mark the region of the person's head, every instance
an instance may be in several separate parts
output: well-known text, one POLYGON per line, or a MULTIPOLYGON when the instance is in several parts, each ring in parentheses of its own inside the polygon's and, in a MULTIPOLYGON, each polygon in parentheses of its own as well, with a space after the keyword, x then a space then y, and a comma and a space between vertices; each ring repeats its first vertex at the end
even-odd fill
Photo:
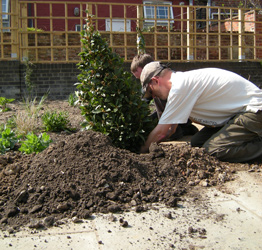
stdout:
POLYGON ((151 55, 147 54, 139 54, 141 55, 137 55, 133 58, 130 69, 133 75, 138 79, 140 79, 140 77, 142 70, 146 64, 147 64, 154 61, 153 57, 151 55))
POLYGON ((163 64, 159 62, 151 62, 144 67, 141 73, 140 82, 141 80, 142 89, 144 94, 144 98, 149 98, 150 96, 155 97, 163 98, 167 98, 167 97, 169 90, 167 85, 166 84, 169 79, 169 78, 167 73, 172 71, 168 66, 163 64), (159 90, 160 85, 163 91, 165 92, 159 90))

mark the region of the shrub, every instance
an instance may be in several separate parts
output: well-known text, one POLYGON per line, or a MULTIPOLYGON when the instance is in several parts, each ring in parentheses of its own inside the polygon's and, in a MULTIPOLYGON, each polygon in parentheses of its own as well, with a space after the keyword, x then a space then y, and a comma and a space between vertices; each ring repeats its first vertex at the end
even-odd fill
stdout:
POLYGON ((17 142, 18 142, 18 139, 13 131, 9 128, 5 128, 0 134, 0 153, 3 154, 10 150, 12 150, 17 142))
POLYGON ((0 111, 2 112, 6 112, 10 110, 11 109, 7 107, 7 104, 12 102, 16 99, 9 99, 4 97, 0 97, 0 111))
POLYGON ((4 131, 6 128, 10 128, 12 129, 16 128, 17 124, 16 126, 15 116, 13 116, 9 118, 6 122, 7 123, 1 123, 0 126, 0 132, 4 131))
POLYGON ((21 146, 19 149, 19 151, 29 154, 34 153, 32 152, 38 153, 42 151, 47 148, 52 141, 49 135, 45 133, 41 134, 38 136, 33 133, 28 133, 26 136, 26 140, 25 140, 21 142, 21 146))
POLYGON ((75 93, 71 93, 68 98, 68 101, 69 105, 73 107, 74 106, 76 106, 78 99, 75 93))
POLYGON ((82 113, 86 121, 83 125, 86 128, 101 132, 109 136, 114 144, 119 147, 131 150, 137 152, 154 125, 149 117, 150 112, 148 104, 141 99, 141 86, 138 82, 134 80, 131 73, 123 70, 123 59, 118 56, 108 45, 105 39, 102 38, 99 32, 94 30, 90 16, 88 16, 86 29, 81 32, 83 49, 79 55, 81 56, 81 62, 77 65, 81 72, 78 76, 79 83, 76 84, 78 89, 77 93, 82 113))
POLYGON ((69 119, 68 118, 68 113, 66 112, 60 112, 58 113, 55 111, 50 112, 48 111, 43 114, 42 119, 45 131, 60 132, 60 131, 71 130, 69 127, 70 123, 69 119))

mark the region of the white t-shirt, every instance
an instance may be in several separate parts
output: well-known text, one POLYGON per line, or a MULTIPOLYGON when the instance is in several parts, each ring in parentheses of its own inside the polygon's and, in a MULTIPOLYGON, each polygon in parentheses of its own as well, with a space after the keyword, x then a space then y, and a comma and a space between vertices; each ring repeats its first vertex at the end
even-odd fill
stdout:
POLYGON ((205 68, 203 69, 193 70, 185 72, 173 72, 171 76, 172 86, 167 101, 165 109, 159 121, 159 124, 173 124, 186 123, 189 118, 194 121, 204 125, 219 126, 224 124, 233 116, 237 113, 246 111, 257 112, 258 110, 262 110, 262 90, 252 83, 239 75, 229 71, 215 68, 205 68))

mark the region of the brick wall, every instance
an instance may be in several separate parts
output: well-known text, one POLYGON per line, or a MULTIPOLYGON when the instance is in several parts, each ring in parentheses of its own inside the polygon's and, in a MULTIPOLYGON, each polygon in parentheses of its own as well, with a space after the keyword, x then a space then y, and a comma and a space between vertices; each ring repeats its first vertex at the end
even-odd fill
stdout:
MULTIPOLYGON (((75 63, 70 64, 34 64, 33 71, 32 80, 36 86, 36 96, 41 97, 49 90, 49 99, 66 100, 70 94, 74 92, 77 88, 73 85, 77 82, 77 75, 80 73, 75 63)), ((17 100, 21 100, 25 95, 26 87, 24 81, 25 67, 26 66, 16 61, 0 61, 0 96, 8 98, 14 98, 17 100)), ((193 69, 208 67, 216 67, 229 70, 239 74, 251 81, 261 88, 262 88, 262 75, 261 64, 257 62, 194 62, 190 63, 172 63, 171 66, 175 71, 185 71, 193 69)), ((130 67, 130 63, 124 63, 125 71, 129 71, 130 67)))
MULTIPOLYGON (((76 88, 74 85, 77 81, 77 76, 79 72, 75 64, 68 63, 70 64, 34 64, 33 68, 33 73, 31 79, 34 85, 36 86, 35 91, 35 96, 41 97, 49 91, 49 99, 67 99, 70 94, 74 92, 76 88)), ((24 97, 26 92, 25 77, 25 72, 26 68, 25 65, 17 61, 0 61, 0 96, 3 96, 7 98, 15 98, 16 100, 20 100, 24 97)))

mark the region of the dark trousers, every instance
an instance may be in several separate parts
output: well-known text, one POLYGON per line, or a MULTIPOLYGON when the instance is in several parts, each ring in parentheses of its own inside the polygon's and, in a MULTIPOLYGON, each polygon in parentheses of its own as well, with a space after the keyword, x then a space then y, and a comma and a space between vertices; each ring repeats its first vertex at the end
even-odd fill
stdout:
POLYGON ((260 111, 256 113, 247 112, 239 114, 234 117, 230 120, 223 127, 217 128, 211 128, 205 127, 193 136, 191 142, 191 146, 204 147, 207 152, 212 155, 223 161, 234 162, 246 162, 254 159, 262 155, 262 112, 260 111))

